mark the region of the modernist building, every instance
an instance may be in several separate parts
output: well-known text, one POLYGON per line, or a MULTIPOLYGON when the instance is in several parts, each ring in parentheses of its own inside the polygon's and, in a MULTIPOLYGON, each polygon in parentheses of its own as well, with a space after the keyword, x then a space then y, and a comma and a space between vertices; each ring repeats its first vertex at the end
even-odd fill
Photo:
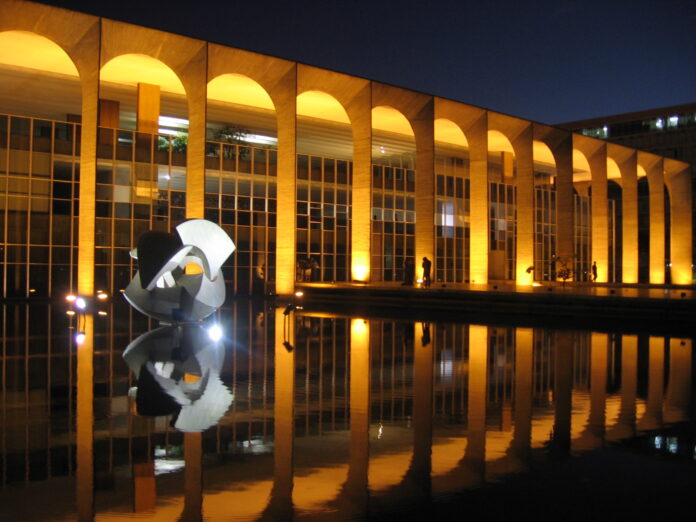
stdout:
POLYGON ((405 259, 431 258, 435 281, 485 283, 495 280, 527 285, 557 278, 562 268, 569 268, 571 280, 587 280, 590 264, 597 262, 597 281, 666 283, 666 266, 673 284, 692 282, 691 166, 684 162, 461 103, 319 68, 124 23, 19 0, 1 0, 0 5, 0 171, 2 178, 2 295, 6 297, 54 296, 70 289, 85 294, 122 289, 132 276, 133 263, 128 254, 141 233, 149 229, 168 230, 185 218, 208 218, 226 229, 238 247, 225 273, 237 294, 258 291, 292 292, 296 280, 308 274, 297 268, 312 257, 314 281, 399 281, 405 259), (639 277, 638 185, 645 178, 649 192, 648 272, 639 277))
MULTIPOLYGON (((692 166, 692 199, 696 176, 696 103, 658 108, 636 112, 613 115, 560 124, 559 127, 588 136, 601 138, 618 144, 641 149, 662 156, 689 162, 692 166)), ((647 246, 649 235, 648 223, 649 201, 649 191, 646 183, 639 180, 639 221, 641 225, 639 229, 640 272, 647 272, 648 266, 647 246)), ((696 214, 693 221, 696 225, 696 214)))

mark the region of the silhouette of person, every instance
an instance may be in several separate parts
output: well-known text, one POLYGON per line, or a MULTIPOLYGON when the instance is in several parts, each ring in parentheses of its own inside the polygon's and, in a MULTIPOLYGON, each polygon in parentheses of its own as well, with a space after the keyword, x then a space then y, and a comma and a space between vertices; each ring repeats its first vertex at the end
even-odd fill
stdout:
POLYGON ((431 275, 430 275, 432 263, 427 257, 422 257, 423 279, 423 287, 429 287, 431 282, 431 275))
POLYGON ((597 268, 596 261, 593 261, 593 263, 591 267, 592 278, 592 282, 596 282, 597 276, 597 268))
POLYGON ((412 286, 414 282, 415 274, 415 265, 413 259, 409 257, 404 259, 403 267, 404 273, 403 280, 404 278, 402 285, 408 286, 412 286))

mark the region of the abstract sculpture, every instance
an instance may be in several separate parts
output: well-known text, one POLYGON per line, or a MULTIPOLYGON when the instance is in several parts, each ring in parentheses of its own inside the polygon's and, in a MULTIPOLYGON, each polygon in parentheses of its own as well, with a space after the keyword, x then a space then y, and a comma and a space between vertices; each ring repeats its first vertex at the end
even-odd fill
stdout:
POLYGON ((151 231, 142 235, 130 256, 137 260, 139 269, 125 291, 125 298, 137 310, 160 321, 161 326, 140 336, 130 343, 122 355, 137 379, 137 386, 129 390, 129 396, 135 400, 137 412, 142 415, 155 416, 173 414, 172 425, 181 431, 192 432, 202 431, 213 425, 222 417, 233 400, 233 396, 221 381, 220 374, 224 358, 224 348, 218 337, 210 334, 200 323, 225 302, 225 285, 221 270, 222 265, 236 247, 224 230, 214 223, 199 218, 181 223, 176 228, 176 234, 151 231))
POLYGON ((125 297, 133 307, 143 313, 168 324, 184 321, 196 321, 204 319, 223 304, 225 297, 225 284, 221 272, 221 266, 234 250, 235 245, 224 230, 214 223, 201 219, 194 219, 182 223, 176 227, 177 234, 152 231, 145 233, 139 238, 137 248, 131 251, 131 256, 138 261, 139 270, 125 291, 125 297), (199 273, 187 273, 186 268, 193 263, 199 273))

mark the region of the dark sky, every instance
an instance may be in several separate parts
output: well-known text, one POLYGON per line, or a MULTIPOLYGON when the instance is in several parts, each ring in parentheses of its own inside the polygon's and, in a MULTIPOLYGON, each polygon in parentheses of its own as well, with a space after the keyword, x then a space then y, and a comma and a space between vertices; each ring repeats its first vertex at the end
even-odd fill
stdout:
POLYGON ((433 0, 429 1, 250 0, 190 1, 186 10, 174 2, 69 0, 44 0, 52 4, 302 62, 445 97, 540 122, 555 123, 672 105, 696 102, 696 0, 556 0, 524 1, 482 0, 478 2, 433 0))

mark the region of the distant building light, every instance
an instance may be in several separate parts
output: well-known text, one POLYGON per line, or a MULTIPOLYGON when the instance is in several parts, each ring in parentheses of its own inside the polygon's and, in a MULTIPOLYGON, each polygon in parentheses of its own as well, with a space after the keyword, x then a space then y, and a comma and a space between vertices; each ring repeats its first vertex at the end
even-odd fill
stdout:
POLYGON ((661 118, 659 118, 655 120, 655 125, 658 129, 662 129, 664 125, 664 120, 661 118))
POLYGON ((670 116, 668 120, 668 126, 673 127, 677 126, 679 122, 679 117, 675 115, 674 116, 670 116))

